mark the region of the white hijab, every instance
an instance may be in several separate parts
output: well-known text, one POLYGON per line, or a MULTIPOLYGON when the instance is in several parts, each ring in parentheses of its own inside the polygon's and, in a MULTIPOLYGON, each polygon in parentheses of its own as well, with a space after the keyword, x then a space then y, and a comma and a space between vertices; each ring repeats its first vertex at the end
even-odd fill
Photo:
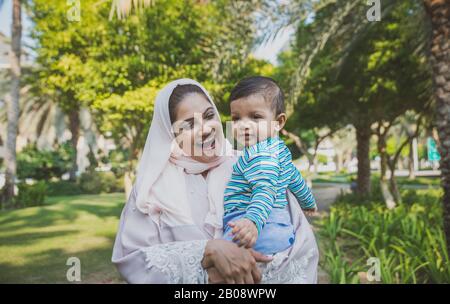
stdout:
POLYGON ((222 234, 223 196, 226 183, 231 175, 232 157, 226 157, 233 154, 230 143, 224 138, 221 124, 220 130, 216 130, 217 135, 216 144, 222 151, 221 156, 209 163, 201 163, 181 153, 175 141, 169 114, 169 98, 177 85, 191 84, 200 87, 211 103, 218 118, 219 116, 217 109, 205 88, 196 81, 189 79, 179 79, 168 84, 159 92, 155 100, 153 118, 142 155, 138 166, 135 187, 137 193, 136 206, 140 211, 150 216, 159 225, 163 223, 168 226, 194 225, 191 208, 187 200, 187 192, 185 180, 186 174, 197 174, 209 170, 207 178, 208 190, 209 210, 204 223, 213 227, 216 238, 222 234))

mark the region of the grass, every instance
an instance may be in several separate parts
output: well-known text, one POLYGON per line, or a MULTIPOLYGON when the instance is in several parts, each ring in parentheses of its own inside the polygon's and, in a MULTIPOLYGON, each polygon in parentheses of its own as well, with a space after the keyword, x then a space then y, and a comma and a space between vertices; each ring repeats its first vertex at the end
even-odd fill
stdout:
POLYGON ((124 193, 109 194, 69 196, 52 197, 48 198, 44 206, 4 211, 0 211, 0 283, 67 283, 66 273, 70 266, 66 266, 66 262, 69 257, 78 257, 81 262, 81 283, 100 283, 121 282, 120 276, 111 262, 112 247, 117 229, 119 216, 124 203, 124 193))

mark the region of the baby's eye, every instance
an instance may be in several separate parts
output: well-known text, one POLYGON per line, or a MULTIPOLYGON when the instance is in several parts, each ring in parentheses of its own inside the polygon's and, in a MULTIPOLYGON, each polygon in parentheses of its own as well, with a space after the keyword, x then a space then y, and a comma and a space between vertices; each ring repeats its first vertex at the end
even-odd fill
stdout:
POLYGON ((255 119, 260 119, 264 118, 262 115, 258 114, 254 114, 253 117, 255 119))
POLYGON ((236 121, 239 120, 239 117, 233 116, 231 118, 232 121, 236 121))

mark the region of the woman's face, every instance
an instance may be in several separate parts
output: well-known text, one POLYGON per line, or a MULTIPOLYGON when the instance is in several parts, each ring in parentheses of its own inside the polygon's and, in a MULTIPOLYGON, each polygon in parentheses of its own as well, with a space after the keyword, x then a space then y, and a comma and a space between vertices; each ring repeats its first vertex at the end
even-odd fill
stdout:
POLYGON ((193 159, 204 163, 209 162, 219 157, 219 149, 220 141, 218 140, 221 131, 219 118, 216 114, 212 105, 203 95, 196 93, 192 93, 186 95, 180 103, 176 107, 175 113, 176 121, 172 126, 175 135, 176 141, 182 150, 193 159))

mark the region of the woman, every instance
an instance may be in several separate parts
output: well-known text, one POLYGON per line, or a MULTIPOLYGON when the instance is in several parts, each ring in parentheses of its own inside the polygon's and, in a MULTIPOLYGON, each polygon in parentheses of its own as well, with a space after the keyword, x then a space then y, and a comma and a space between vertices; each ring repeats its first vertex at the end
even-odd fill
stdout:
POLYGON ((138 169, 136 182, 122 213, 114 247, 112 260, 126 281, 133 283, 315 283, 317 276, 318 250, 312 231, 293 195, 289 192, 290 210, 293 224, 296 229, 296 240, 293 247, 270 258, 252 250, 239 247, 233 243, 220 239, 222 235, 223 195, 225 186, 231 174, 231 167, 237 159, 223 133, 218 112, 207 91, 197 82, 189 79, 182 79, 169 83, 158 95, 155 102, 153 119, 138 169))

